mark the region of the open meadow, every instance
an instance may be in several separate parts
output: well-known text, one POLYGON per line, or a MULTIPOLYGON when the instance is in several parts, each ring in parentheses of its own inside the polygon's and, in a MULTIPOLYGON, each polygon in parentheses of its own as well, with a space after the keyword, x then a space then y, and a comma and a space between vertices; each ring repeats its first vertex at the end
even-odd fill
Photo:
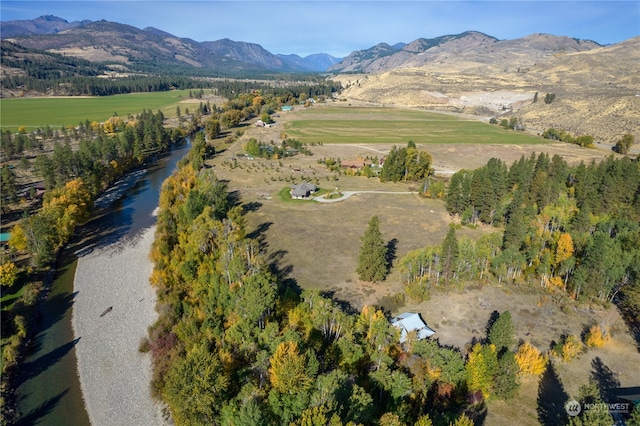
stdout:
POLYGON ((69 125, 75 126, 87 120, 92 121, 102 122, 116 114, 120 116, 135 115, 149 109, 155 112, 161 110, 166 117, 172 117, 176 115, 176 108, 179 104, 183 112, 187 108, 196 109, 201 101, 206 103, 206 99, 189 98, 189 90, 174 90, 164 92, 138 93, 98 97, 43 97, 2 99, 2 107, 0 111, 0 125, 3 130, 17 131, 18 127, 24 126, 29 130, 49 126, 55 129, 69 125))
POLYGON ((455 118, 454 116, 420 110, 377 107, 351 107, 340 104, 315 108, 308 108, 297 113, 297 117, 286 125, 287 136, 309 143, 313 142, 325 144, 332 143, 392 143, 405 145, 410 139, 417 144, 448 144, 452 143, 473 144, 544 144, 548 141, 532 135, 505 130, 497 126, 489 126, 476 120, 455 118))
MULTIPOLYGON (((561 143, 548 143, 542 138, 503 130, 487 124, 412 110, 354 108, 326 106, 317 105, 309 109, 280 113, 276 125, 270 128, 247 126, 242 136, 231 145, 219 147, 221 152, 209 162, 219 178, 228 181, 230 188, 245 206, 248 232, 261 240, 269 259, 302 289, 318 289, 358 309, 367 304, 383 306, 393 314, 408 311, 418 312, 434 328, 441 343, 458 347, 464 351, 472 341, 486 336, 486 325, 493 311, 510 311, 516 328, 516 337, 531 342, 543 351, 564 334, 580 334, 586 325, 598 323, 612 326, 613 341, 604 348, 590 350, 571 362, 555 361, 554 377, 525 380, 517 397, 511 402, 489 401, 486 424, 507 425, 516 422, 525 425, 539 424, 540 416, 536 409, 539 389, 546 395, 547 382, 564 386, 559 390, 572 396, 590 378, 606 369, 621 386, 637 386, 640 357, 624 323, 616 310, 577 309, 561 298, 552 297, 538 286, 518 287, 493 283, 469 283, 441 292, 435 292, 427 302, 398 301, 403 288, 397 262, 411 250, 441 243, 452 221, 442 202, 404 193, 418 190, 416 183, 381 183, 375 178, 355 177, 330 171, 317 160, 328 157, 352 160, 368 156, 382 158, 395 145, 403 146, 410 140, 433 155, 434 168, 444 176, 461 169, 481 167, 492 157, 498 157, 510 164, 522 156, 542 152, 561 155, 571 164, 605 158, 611 152, 603 149, 588 149, 561 143), (359 281, 355 271, 362 237, 370 217, 379 216, 382 235, 391 250, 394 261, 390 274, 385 281, 377 284, 359 281), (242 155, 242 146, 252 137, 261 142, 279 141, 283 133, 311 145, 312 156, 297 156, 276 160, 248 159, 242 155), (328 192, 363 191, 391 191, 399 194, 359 193, 335 204, 285 199, 279 195, 285 188, 309 179, 328 192), (393 133, 395 127, 400 135, 391 140, 383 135, 393 133)), ((499 229, 482 226, 475 229, 459 227, 456 236, 474 238, 499 229)), ((545 399, 544 404, 553 405, 554 401, 545 399)))

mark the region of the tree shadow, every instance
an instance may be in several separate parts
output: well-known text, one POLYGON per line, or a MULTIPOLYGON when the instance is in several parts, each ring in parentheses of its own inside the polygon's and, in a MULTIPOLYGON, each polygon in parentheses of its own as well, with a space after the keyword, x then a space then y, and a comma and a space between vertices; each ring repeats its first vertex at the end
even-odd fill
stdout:
POLYGON ((490 333, 491 329, 495 322, 499 319, 500 315, 500 313, 496 310, 494 310, 491 314, 486 326, 485 333, 486 337, 487 335, 487 340, 490 333))
POLYGON ((227 200, 229 204, 230 207, 235 207, 240 205, 241 198, 241 194, 240 191, 236 190, 229 190, 227 196, 227 200))
POLYGON ((246 214, 250 212, 254 212, 258 210, 261 206, 262 208, 262 203, 253 201, 255 202, 252 202, 246 203, 242 206, 243 212, 243 214, 246 214))
POLYGON ((387 264, 390 268, 391 266, 397 257, 397 247, 398 241, 395 237, 387 243, 386 248, 386 254, 385 259, 387 263, 387 264))
POLYGON ((484 401, 478 404, 474 404, 465 410, 465 414, 472 420, 475 426, 484 426, 485 422, 488 412, 488 410, 485 402, 484 401))
POLYGON ((72 307, 78 291, 69 293, 71 292, 60 293, 46 299, 43 307, 42 305, 43 313, 43 327, 39 330, 40 332, 45 331, 64 318, 67 313, 72 307))
POLYGON ((81 338, 79 337, 47 353, 32 361, 25 363, 21 368, 22 373, 17 380, 16 387, 20 386, 24 382, 33 378, 39 375, 55 364, 74 348, 81 338))
POLYGON ((273 222, 264 222, 259 224, 256 229, 251 232, 247 234, 247 238, 257 241, 260 245, 261 249, 265 250, 267 248, 267 244, 265 241, 265 234, 273 224, 273 222))
POLYGON ((17 425, 24 426, 28 426, 37 424, 39 420, 44 417, 52 411, 59 403, 62 398, 69 392, 69 387, 63 391, 55 396, 45 401, 33 410, 27 414, 23 416, 18 420, 17 425))
POLYGON ((595 357, 591 363, 593 369, 591 375, 591 376, 596 382, 600 391, 602 400, 605 402, 613 402, 616 398, 615 390, 620 387, 620 382, 613 371, 606 365, 605 365, 600 357, 595 357))
POLYGON ((341 311, 346 313, 350 315, 355 315, 359 313, 359 310, 355 307, 350 302, 336 297, 336 290, 326 290, 319 292, 321 296, 332 300, 339 307, 341 311))
POLYGON ((539 381, 537 404, 538 421, 544 426, 566 425, 568 420, 565 408, 565 404, 569 397, 555 369, 553 362, 549 361, 546 369, 539 381))
POLYGON ((628 307, 627 303, 625 303, 627 295, 622 292, 616 298, 614 302, 618 308, 621 314, 623 319, 627 326, 632 337, 633 337, 636 347, 637 351, 640 352, 640 319, 637 314, 633 310, 628 307))

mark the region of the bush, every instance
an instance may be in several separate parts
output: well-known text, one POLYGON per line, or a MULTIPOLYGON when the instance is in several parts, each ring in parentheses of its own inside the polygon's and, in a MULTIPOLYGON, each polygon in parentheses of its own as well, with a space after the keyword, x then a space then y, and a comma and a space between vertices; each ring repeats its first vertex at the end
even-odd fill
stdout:
POLYGON ((405 285, 405 291, 407 295, 412 302, 419 303, 427 301, 430 299, 430 295, 429 286, 427 282, 414 281, 405 285))
POLYGON ((562 345, 561 354, 563 360, 567 362, 578 356, 582 351, 583 348, 580 340, 577 336, 571 335, 567 337, 562 345))
POLYGON ((585 345, 589 347, 602 347, 610 340, 610 336, 608 332, 601 327, 597 325, 592 325, 585 336, 585 345))

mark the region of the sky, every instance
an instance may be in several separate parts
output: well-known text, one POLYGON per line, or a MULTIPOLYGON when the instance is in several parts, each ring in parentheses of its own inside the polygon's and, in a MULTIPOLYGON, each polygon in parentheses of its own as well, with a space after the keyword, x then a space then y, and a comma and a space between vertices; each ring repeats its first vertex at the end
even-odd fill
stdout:
POLYGON ((472 30, 479 31, 500 39, 515 39, 539 32, 592 40, 602 44, 614 44, 640 35, 640 0, 618 1, 440 1, 421 0, 401 1, 378 0, 268 1, 164 1, 160 0, 110 1, 78 0, 74 1, 1 1, 0 6, 0 21, 31 19, 44 15, 54 15, 70 22, 78 20, 105 20, 131 25, 138 28, 154 27, 180 37, 190 38, 197 41, 213 41, 225 38, 259 44, 272 53, 307 55, 315 53, 327 53, 337 57, 343 57, 354 51, 369 48, 381 42, 392 44, 400 42, 408 43, 419 38, 430 38, 472 30))

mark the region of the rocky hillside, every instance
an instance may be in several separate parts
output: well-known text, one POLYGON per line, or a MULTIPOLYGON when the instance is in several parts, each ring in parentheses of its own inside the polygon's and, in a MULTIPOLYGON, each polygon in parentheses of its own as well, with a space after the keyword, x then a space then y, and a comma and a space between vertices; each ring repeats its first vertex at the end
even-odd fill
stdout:
MULTIPOLYGON (((337 77, 347 89, 342 94, 347 98, 383 104, 444 110, 493 117, 520 117, 528 128, 542 130, 551 127, 562 128, 574 134, 591 134, 599 141, 611 144, 625 133, 633 133, 636 141, 640 140, 640 37, 610 46, 600 46, 593 42, 541 34, 537 34, 516 40, 492 42, 476 33, 474 41, 458 39, 424 50, 396 67, 366 74, 343 74, 337 77), (555 94, 555 99, 549 105, 543 101, 547 93, 555 94), (454 43, 458 45, 457 52, 444 45, 454 43)), ((391 62, 396 54, 376 59, 378 65, 391 62)))
POLYGON ((355 51, 328 70, 334 72, 355 72, 370 73, 400 68, 419 67, 435 62, 440 62, 454 59, 456 63, 495 64, 505 62, 512 66, 519 58, 522 67, 529 66, 542 58, 558 53, 566 53, 589 50, 600 46, 595 42, 545 34, 536 34, 518 39, 501 41, 491 36, 475 31, 470 31, 455 35, 448 35, 430 39, 420 38, 399 48, 382 43, 365 50, 355 51))

